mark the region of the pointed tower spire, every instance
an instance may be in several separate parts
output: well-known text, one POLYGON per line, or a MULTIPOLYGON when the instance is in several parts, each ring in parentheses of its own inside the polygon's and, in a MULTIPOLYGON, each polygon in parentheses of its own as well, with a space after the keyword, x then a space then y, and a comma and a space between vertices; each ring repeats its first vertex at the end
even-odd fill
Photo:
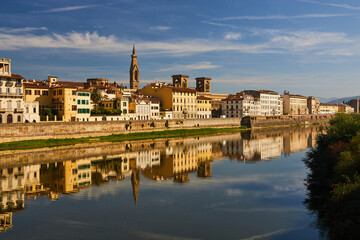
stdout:
POLYGON ((137 55, 136 54, 135 42, 133 45, 133 55, 137 55))
POLYGON ((138 90, 139 88, 139 67, 138 67, 136 51, 135 44, 133 46, 132 56, 131 54, 132 61, 131 59, 130 74, 130 88, 133 89, 138 90))

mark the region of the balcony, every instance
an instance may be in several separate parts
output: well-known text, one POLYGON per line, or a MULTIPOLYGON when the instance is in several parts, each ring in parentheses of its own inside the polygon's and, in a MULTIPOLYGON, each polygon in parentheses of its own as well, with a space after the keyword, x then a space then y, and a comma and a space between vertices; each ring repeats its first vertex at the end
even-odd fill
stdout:
POLYGON ((16 83, 15 86, 16 87, 22 87, 23 86, 21 82, 20 83, 16 83))
POLYGON ((14 93, 0 92, 0 97, 21 97, 21 98, 23 97, 23 93, 14 93))
POLYGON ((0 113, 5 113, 7 109, 5 108, 0 108, 0 113))
POLYGON ((13 87, 13 82, 9 81, 8 80, 5 84, 6 87, 13 87))
POLYGON ((15 111, 15 113, 23 113, 24 111, 24 109, 22 108, 16 108, 15 111))

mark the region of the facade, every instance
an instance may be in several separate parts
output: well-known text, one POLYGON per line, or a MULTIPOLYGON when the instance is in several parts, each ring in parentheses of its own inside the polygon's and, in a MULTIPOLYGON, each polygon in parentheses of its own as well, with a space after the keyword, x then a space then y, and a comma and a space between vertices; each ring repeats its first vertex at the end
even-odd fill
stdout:
POLYGON ((252 96, 255 98, 260 99, 260 103, 261 109, 260 114, 264 116, 277 115, 282 115, 283 113, 283 102, 282 102, 280 94, 276 92, 268 90, 245 90, 244 93, 252 96))
POLYGON ((346 104, 341 104, 337 105, 339 106, 339 112, 340 112, 348 114, 354 113, 354 108, 346 104))
POLYGON ((317 98, 310 96, 309 98, 308 96, 307 102, 309 113, 310 114, 317 114, 321 111, 319 109, 320 107, 320 100, 321 99, 317 98))
POLYGON ((259 99, 256 98, 251 95, 246 94, 242 93, 239 93, 238 96, 230 97, 226 99, 222 100, 222 115, 228 118, 236 117, 253 116, 257 116, 261 115, 261 107, 259 99))
POLYGON ((89 119, 91 115, 91 94, 89 90, 83 89, 77 89, 76 95, 76 99, 77 107, 76 105, 77 112, 76 117, 76 121, 89 121, 89 119))
POLYGON ((131 56, 132 59, 130 69, 130 89, 138 90, 139 88, 139 69, 137 61, 137 57, 136 53, 135 44, 133 47, 133 52, 131 56))
POLYGON ((37 101, 24 101, 24 122, 38 122, 40 121, 39 112, 39 102, 37 101))
POLYGON ((136 119, 139 120, 153 120, 160 119, 160 105, 159 101, 153 98, 139 98, 135 100, 136 108, 136 119))
POLYGON ((122 115, 128 115, 129 113, 129 98, 125 97, 121 97, 123 98, 117 98, 116 103, 116 109, 120 109, 122 113, 122 115))
POLYGON ((319 113, 322 114, 334 114, 339 112, 339 106, 336 104, 328 104, 322 103, 320 104, 319 113))
MULTIPOLYGON (((23 85, 24 91, 24 101, 31 102, 35 102, 33 101, 39 102, 39 110, 42 111, 42 110, 47 108, 51 108, 52 104, 52 93, 50 90, 49 84, 46 83, 42 81, 34 81, 36 80, 31 81, 25 80, 23 85)), ((49 76, 49 80, 53 80, 50 78, 49 76)))
POLYGON ((210 98, 202 97, 198 96, 197 99, 197 118, 202 119, 206 118, 210 118, 212 117, 211 104, 212 100, 210 98))
POLYGON ((282 96, 283 98, 283 112, 286 116, 288 114, 292 115, 296 115, 309 114, 308 105, 308 98, 304 96, 298 95, 292 95, 288 93, 286 93, 282 96))
POLYGON ((56 87, 52 89, 52 97, 53 95, 52 104, 53 109, 55 109, 57 113, 57 120, 69 122, 69 121, 73 121, 72 122, 76 121, 77 115, 77 88, 75 87, 56 87))
POLYGON ((0 123, 19 123, 23 122, 23 114, 24 110, 23 105, 23 77, 19 75, 11 73, 11 60, 2 58, 0 60, 0 123))

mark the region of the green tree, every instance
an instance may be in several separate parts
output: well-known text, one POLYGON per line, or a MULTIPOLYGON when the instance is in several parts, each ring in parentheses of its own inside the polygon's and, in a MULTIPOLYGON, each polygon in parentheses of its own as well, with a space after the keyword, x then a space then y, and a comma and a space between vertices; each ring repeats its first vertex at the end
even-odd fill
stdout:
POLYGON ((95 104, 95 109, 97 109, 98 105, 102 98, 101 94, 98 88, 97 88, 93 89, 93 90, 91 94, 91 99, 95 104))

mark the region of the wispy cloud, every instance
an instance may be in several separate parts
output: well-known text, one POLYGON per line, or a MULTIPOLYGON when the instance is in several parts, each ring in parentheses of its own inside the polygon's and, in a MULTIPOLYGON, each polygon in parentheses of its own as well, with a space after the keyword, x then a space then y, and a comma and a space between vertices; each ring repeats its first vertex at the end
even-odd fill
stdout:
POLYGON ((175 64, 170 67, 161 69, 154 72, 158 72, 175 71, 180 71, 193 70, 210 69, 222 67, 218 65, 214 65, 210 62, 201 62, 197 63, 188 65, 183 65, 175 64))
POLYGON ((275 231, 259 235, 252 236, 252 237, 240 239, 243 240, 253 240, 262 239, 266 239, 270 237, 277 236, 275 235, 280 235, 288 232, 292 230, 293 229, 282 229, 275 231))
POLYGON ((347 9, 356 10, 360 10, 360 7, 356 6, 352 6, 348 4, 344 3, 345 4, 329 3, 321 2, 317 1, 307 0, 297 0, 300 2, 312 3, 320 5, 330 6, 335 7, 347 9))
POLYGON ((171 27, 165 26, 154 26, 150 27, 150 30, 157 31, 166 31, 171 29, 171 27))
POLYGON ((78 6, 73 6, 58 8, 47 9, 45 10, 33 11, 30 13, 52 13, 61 12, 72 11, 84 9, 97 7, 97 5, 80 5, 78 6))
POLYGON ((42 30, 47 30, 47 28, 45 27, 37 27, 39 28, 33 27, 16 28, 6 28, 0 27, 0 32, 9 33, 13 34, 14 33, 23 33, 42 30))
POLYGON ((230 33, 226 33, 224 36, 224 39, 227 40, 237 40, 241 39, 242 36, 241 33, 240 33, 228 32, 230 33))
POLYGON ((229 17, 215 18, 211 20, 220 21, 239 20, 278 20, 297 19, 302 19, 321 18, 340 17, 349 16, 349 14, 306 14, 302 15, 296 15, 292 16, 282 15, 278 15, 258 16, 235 16, 229 17))

